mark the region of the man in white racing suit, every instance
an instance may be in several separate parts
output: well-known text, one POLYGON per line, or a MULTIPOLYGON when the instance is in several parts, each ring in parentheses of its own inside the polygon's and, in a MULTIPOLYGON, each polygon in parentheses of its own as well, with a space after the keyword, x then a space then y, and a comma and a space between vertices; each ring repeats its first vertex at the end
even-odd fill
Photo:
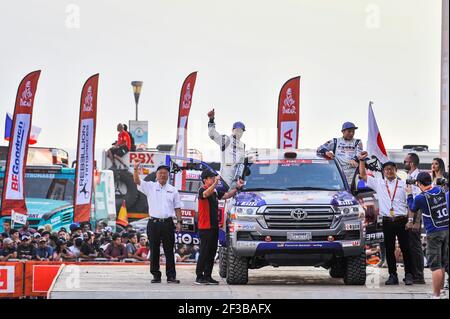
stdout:
POLYGON ((230 188, 234 179, 237 165, 244 163, 245 153, 245 145, 241 140, 242 137, 245 130, 245 125, 241 122, 237 122, 233 124, 232 133, 230 136, 220 134, 216 131, 214 119, 215 117, 215 113, 214 109, 207 113, 209 118, 208 129, 209 137, 219 145, 221 150, 221 169, 220 174, 223 180, 230 188))
POLYGON ((317 149, 317 153, 332 159, 335 158, 342 168, 343 170, 349 185, 351 186, 354 175, 358 165, 358 158, 363 150, 363 146, 361 140, 354 138, 356 127, 352 122, 345 122, 342 127, 343 136, 340 138, 334 138, 322 145, 317 149))

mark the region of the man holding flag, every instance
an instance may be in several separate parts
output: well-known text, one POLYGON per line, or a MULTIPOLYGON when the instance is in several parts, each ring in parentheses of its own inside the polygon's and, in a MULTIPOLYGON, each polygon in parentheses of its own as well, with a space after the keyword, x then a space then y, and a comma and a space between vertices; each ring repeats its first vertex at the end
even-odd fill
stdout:
POLYGON ((317 153, 332 159, 336 158, 343 170, 349 185, 351 185, 358 165, 358 158, 363 149, 362 143, 360 139, 354 139, 355 131, 358 128, 351 122, 346 122, 342 125, 342 129, 341 131, 343 135, 341 138, 334 138, 322 145, 317 149, 317 153))

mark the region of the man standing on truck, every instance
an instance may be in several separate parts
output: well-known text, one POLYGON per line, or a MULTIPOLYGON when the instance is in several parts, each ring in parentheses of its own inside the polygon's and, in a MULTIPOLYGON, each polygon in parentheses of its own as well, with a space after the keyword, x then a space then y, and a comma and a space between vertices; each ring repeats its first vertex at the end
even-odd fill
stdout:
POLYGON ((181 282, 176 279, 175 260, 174 256, 175 236, 173 219, 176 215, 177 222, 176 227, 177 232, 181 231, 181 205, 180 196, 177 189, 168 183, 170 169, 168 166, 162 165, 157 168, 156 175, 157 182, 145 181, 140 179, 139 172, 140 160, 136 159, 134 163, 134 173, 133 178, 139 190, 147 196, 149 217, 150 216, 147 227, 147 231, 150 247, 150 271, 153 276, 152 283, 161 283, 160 261, 160 246, 162 241, 165 257, 166 255, 166 270, 167 282, 177 284, 181 282))
POLYGON ((200 241, 200 252, 196 269, 196 284, 215 285, 220 283, 211 277, 211 276, 218 244, 219 233, 218 210, 218 202, 221 198, 224 200, 235 196, 237 192, 243 185, 243 180, 237 181, 236 188, 226 193, 222 190, 215 190, 220 180, 220 176, 206 168, 201 174, 201 178, 204 185, 199 189, 198 198, 198 225, 200 241))
POLYGON ((366 172, 365 163, 368 153, 363 151, 359 158, 359 170, 360 178, 365 182, 367 186, 375 191, 378 196, 379 212, 382 217, 384 241, 386 250, 386 256, 389 272, 389 279, 384 283, 387 285, 398 285, 397 264, 395 255, 396 245, 396 239, 398 239, 404 262, 405 276, 404 281, 406 285, 413 285, 413 278, 411 268, 411 264, 409 244, 409 234, 406 229, 406 225, 408 221, 408 214, 406 190, 406 183, 396 176, 397 168, 395 163, 389 161, 383 164, 382 169, 384 178, 368 176, 366 172))
POLYGON ((116 168, 115 159, 117 159, 120 161, 123 156, 130 151, 131 147, 131 143, 130 136, 124 129, 123 124, 119 123, 117 126, 117 131, 119 132, 118 137, 118 139, 108 151, 107 153, 107 157, 111 160, 112 164, 112 168, 116 168))
POLYGON ((326 156, 331 159, 337 158, 336 159, 342 168, 346 177, 348 184, 351 186, 358 164, 358 158, 362 151, 363 147, 361 140, 354 138, 355 130, 358 129, 352 122, 346 122, 342 125, 342 129, 341 131, 343 135, 341 138, 334 138, 319 147, 317 150, 318 155, 326 156))
POLYGON ((245 125, 241 122, 234 122, 232 129, 232 134, 229 136, 218 133, 215 128, 215 111, 214 109, 207 113, 209 118, 208 129, 209 137, 219 145, 221 149, 221 168, 220 175, 222 176, 222 180, 230 187, 234 179, 237 165, 244 163, 245 153, 245 145, 241 140, 242 136, 245 131, 245 125))

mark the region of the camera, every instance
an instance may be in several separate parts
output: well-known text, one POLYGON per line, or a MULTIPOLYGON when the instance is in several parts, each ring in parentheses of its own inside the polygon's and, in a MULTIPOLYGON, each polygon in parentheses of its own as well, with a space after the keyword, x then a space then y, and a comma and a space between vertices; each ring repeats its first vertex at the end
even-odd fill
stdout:
POLYGON ((444 178, 438 178, 436 181, 436 185, 441 186, 447 186, 448 188, 448 179, 444 178))
POLYGON ((405 181, 407 185, 415 185, 417 181, 418 180, 414 179, 410 178, 411 179, 406 179, 405 181))

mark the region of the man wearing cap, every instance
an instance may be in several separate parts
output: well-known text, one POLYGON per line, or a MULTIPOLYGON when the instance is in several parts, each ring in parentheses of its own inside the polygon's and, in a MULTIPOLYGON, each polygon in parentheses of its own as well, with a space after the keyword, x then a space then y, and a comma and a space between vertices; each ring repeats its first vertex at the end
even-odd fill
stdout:
MULTIPOLYGON (((443 289, 445 280, 445 267, 448 263, 449 231, 449 219, 448 210, 449 206, 448 199, 448 192, 446 193, 438 186, 433 187, 431 175, 425 172, 420 172, 416 178, 416 182, 422 193, 414 197, 412 188, 409 184, 407 188, 408 197, 407 200, 412 215, 416 213, 420 210, 422 214, 427 236, 427 260, 432 273, 433 298, 440 299, 441 289, 443 289)), ((410 216, 411 221, 414 216, 410 216)))
POLYGON ((396 239, 398 239, 404 262, 405 276, 404 281, 406 285, 413 285, 413 278, 411 270, 411 263, 409 247, 409 234, 406 229, 406 225, 408 221, 408 214, 406 190, 406 183, 396 177, 397 169, 395 162, 387 162, 383 164, 382 171, 384 178, 367 176, 365 166, 365 159, 369 155, 364 150, 359 157, 359 170, 360 178, 365 182, 367 186, 375 191, 378 197, 379 212, 382 217, 384 241, 389 272, 389 279, 384 283, 387 285, 398 285, 397 264, 395 255, 396 239))
POLYGON ((5 262, 9 260, 10 259, 16 259, 17 257, 17 253, 16 248, 14 245, 13 240, 9 238, 5 238, 4 240, 3 238, 3 247, 4 248, 0 249, 0 262, 5 262))
POLYGON ((166 274, 168 283, 179 283, 180 281, 176 279, 175 260, 174 256, 175 236, 175 228, 173 218, 177 219, 176 228, 177 233, 181 230, 181 205, 180 196, 176 188, 168 183, 170 167, 162 165, 157 168, 156 177, 156 182, 140 180, 139 173, 140 160, 135 160, 134 165, 134 181, 137 185, 139 190, 147 196, 150 217, 147 226, 147 233, 149 238, 150 250, 151 254, 150 271, 153 276, 152 283, 161 283, 161 276, 159 260, 160 258, 160 246, 162 241, 165 257, 166 255, 166 274))
POLYGON ((21 239, 21 243, 18 247, 17 252, 18 259, 22 259, 31 260, 33 256, 33 250, 34 248, 31 243, 31 237, 27 235, 23 235, 21 239))
POLYGON ((341 131, 343 135, 341 138, 334 138, 322 145, 317 150, 317 154, 333 159, 335 158, 343 170, 349 185, 351 185, 358 165, 358 158, 362 151, 363 147, 361 140, 354 138, 355 130, 358 129, 352 122, 346 122, 342 125, 342 129, 341 131))
POLYGON ((221 149, 221 169, 220 173, 223 181, 230 187, 234 181, 237 164, 244 163, 245 153, 245 145, 241 140, 242 136, 245 131, 245 125, 241 122, 234 122, 232 129, 232 134, 229 136, 220 134, 216 131, 214 119, 215 119, 215 113, 214 109, 207 113, 209 118, 208 129, 209 137, 219 145, 221 149))
POLYGON ((53 251, 52 247, 48 246, 47 241, 44 237, 40 237, 38 244, 38 247, 34 249, 33 255, 33 259, 40 261, 47 261, 52 259, 53 255, 53 251))
POLYGON ((212 284, 216 285, 220 283, 211 277, 215 257, 217 249, 219 234, 218 209, 218 200, 232 198, 243 185, 243 180, 237 181, 236 188, 226 193, 222 190, 217 190, 216 187, 220 181, 220 176, 206 168, 201 174, 201 178, 204 185, 199 189, 198 198, 198 225, 200 241, 200 251, 196 269, 196 284, 212 284))

